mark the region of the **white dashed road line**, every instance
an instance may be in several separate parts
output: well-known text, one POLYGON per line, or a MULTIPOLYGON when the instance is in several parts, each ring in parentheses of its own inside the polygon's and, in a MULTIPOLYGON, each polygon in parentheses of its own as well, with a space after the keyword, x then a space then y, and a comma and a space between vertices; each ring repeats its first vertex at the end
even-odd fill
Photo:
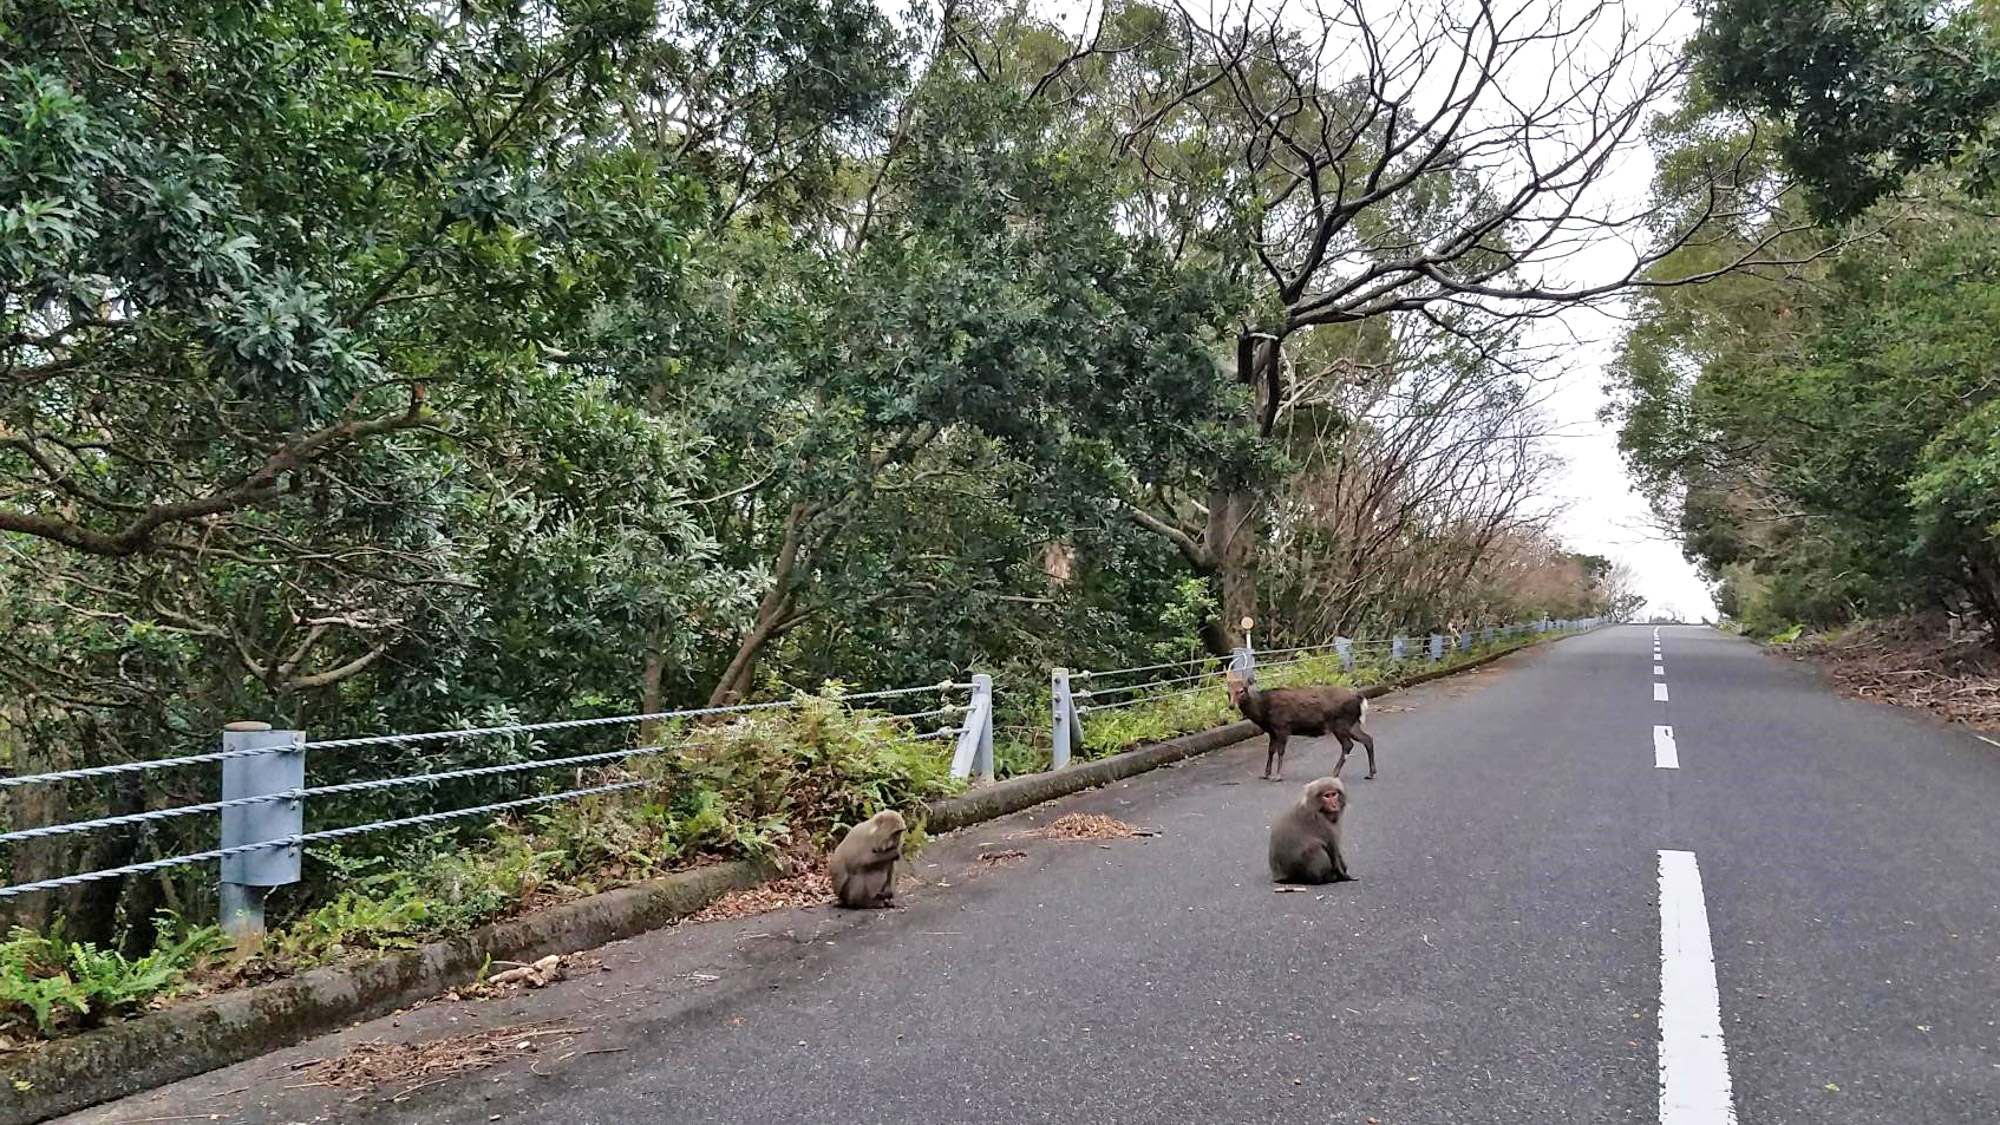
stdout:
POLYGON ((1655 664, 1653 667, 1653 674, 1656 676, 1665 676, 1663 665, 1655 664))
POLYGON ((1653 685, 1653 697, 1656 702, 1669 702, 1667 685, 1663 682, 1655 682, 1653 685))
POLYGON ((1661 919, 1661 997, 1659 1013, 1659 1120, 1662 1125, 1733 1125, 1737 1120, 1720 1019, 1720 1004, 1709 924, 1697 859, 1692 851, 1659 851, 1659 895, 1661 919))
POLYGON ((1677 749, 1672 727, 1665 725, 1656 725, 1653 729, 1653 738, 1656 768, 1667 769, 1679 769, 1677 749))

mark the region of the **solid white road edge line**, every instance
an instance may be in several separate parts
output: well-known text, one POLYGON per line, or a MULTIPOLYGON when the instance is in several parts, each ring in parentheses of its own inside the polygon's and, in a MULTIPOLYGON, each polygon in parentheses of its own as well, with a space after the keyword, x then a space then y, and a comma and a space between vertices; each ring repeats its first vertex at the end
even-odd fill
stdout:
POLYGON ((1720 1003, 1710 931, 1697 859, 1692 851, 1659 851, 1659 888, 1661 919, 1661 981, 1659 1065, 1659 1118, 1661 1125, 1733 1125, 1737 1120, 1720 1019, 1720 1003))
POLYGON ((1656 725, 1653 729, 1653 738, 1656 768, 1667 769, 1676 769, 1679 767, 1676 743, 1671 725, 1656 725))
POLYGON ((1655 701, 1660 702, 1667 702, 1669 698, 1667 686, 1664 682, 1655 682, 1653 685, 1653 696, 1655 701))

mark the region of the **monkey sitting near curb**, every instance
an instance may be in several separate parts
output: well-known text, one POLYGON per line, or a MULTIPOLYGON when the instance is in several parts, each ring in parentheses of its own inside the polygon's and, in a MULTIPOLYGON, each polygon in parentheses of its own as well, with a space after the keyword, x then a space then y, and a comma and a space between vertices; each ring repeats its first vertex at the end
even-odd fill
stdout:
POLYGON ((829 862, 829 871, 835 896, 843 907, 862 909, 893 906, 896 893, 896 870, 901 854, 906 822, 895 810, 885 810, 849 830, 834 850, 829 862))
POLYGON ((1346 806, 1346 789, 1338 778, 1324 777, 1304 785, 1301 799, 1286 810, 1271 827, 1269 843, 1269 866, 1274 882, 1316 885, 1357 880, 1347 870, 1341 848, 1340 821, 1346 806))

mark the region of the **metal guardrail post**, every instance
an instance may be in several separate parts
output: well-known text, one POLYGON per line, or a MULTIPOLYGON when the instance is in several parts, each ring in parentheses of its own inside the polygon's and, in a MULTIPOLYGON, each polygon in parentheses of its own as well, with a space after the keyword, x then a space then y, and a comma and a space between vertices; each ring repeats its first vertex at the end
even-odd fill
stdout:
POLYGON ((981 781, 991 781, 994 775, 992 678, 986 674, 972 675, 972 694, 967 713, 966 724, 956 744, 951 772, 954 777, 972 776, 975 772, 981 781))
POLYGON ((1071 690, 1068 669, 1054 668, 1051 675, 1052 721, 1052 769, 1061 769, 1069 764, 1074 749, 1081 747, 1081 724, 1071 690))
MULTIPOLYGON (((222 732, 223 751, 266 749, 275 751, 225 759, 222 763, 222 801, 231 801, 290 793, 294 796, 226 808, 221 811, 220 847, 228 848, 293 838, 303 833, 303 798, 295 794, 305 786, 304 732, 279 731, 262 722, 232 722, 222 732)), ((294 843, 225 856, 220 862, 220 919, 222 928, 241 948, 260 941, 265 933, 264 902, 270 888, 300 881, 303 847, 294 843)))
POLYGON ((1458 638, 1458 648, 1461 653, 1469 652, 1472 646, 1472 633, 1469 629, 1461 632, 1458 638))
POLYGON ((1343 637, 1335 637, 1334 645, 1344 670, 1352 672, 1354 665, 1354 658, 1352 650, 1353 641, 1349 638, 1343 637))
POLYGON ((1407 641, 1404 636, 1398 634, 1392 637, 1391 646, 1391 654, 1392 662, 1400 664, 1406 658, 1407 641))
POLYGON ((1484 627, 1482 636, 1483 644, 1490 646, 1495 642, 1496 636, 1495 628, 1491 626, 1484 627))
POLYGON ((1430 662, 1439 662, 1443 656, 1443 636, 1434 632, 1429 639, 1428 650, 1430 662))

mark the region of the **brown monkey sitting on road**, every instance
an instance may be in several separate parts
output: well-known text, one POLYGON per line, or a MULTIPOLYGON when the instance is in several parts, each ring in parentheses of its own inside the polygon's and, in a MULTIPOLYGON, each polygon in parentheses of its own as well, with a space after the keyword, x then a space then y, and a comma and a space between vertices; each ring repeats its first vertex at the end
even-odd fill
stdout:
POLYGON ((1272 826, 1269 844, 1269 864, 1273 880, 1280 883, 1323 884, 1357 880, 1347 870, 1341 848, 1340 821, 1347 804, 1344 783, 1333 777, 1324 777, 1304 785, 1301 800, 1289 807, 1272 826))
POLYGON ((1289 735, 1315 736, 1332 733, 1343 749, 1332 775, 1338 777, 1357 740, 1366 748, 1369 769, 1365 779, 1372 779, 1377 775, 1373 737, 1360 727, 1368 712, 1368 700, 1359 689, 1345 686, 1285 687, 1268 690, 1255 689, 1253 681, 1232 670, 1226 676, 1229 701, 1247 718, 1268 734, 1267 760, 1263 778, 1281 782, 1284 756, 1289 735))
POLYGON ((829 871, 835 896, 842 906, 858 909, 892 906, 896 892, 896 870, 906 829, 904 818, 895 810, 885 810, 852 828, 836 847, 829 861, 829 871))

